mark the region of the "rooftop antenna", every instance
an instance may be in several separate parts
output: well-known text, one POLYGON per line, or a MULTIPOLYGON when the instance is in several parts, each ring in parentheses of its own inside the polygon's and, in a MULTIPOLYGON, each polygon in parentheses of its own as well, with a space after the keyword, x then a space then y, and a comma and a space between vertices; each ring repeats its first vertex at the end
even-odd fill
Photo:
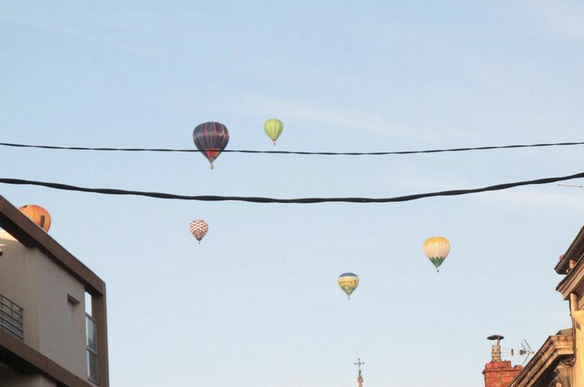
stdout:
POLYGON ((359 356, 358 351, 357 353, 358 361, 355 363, 354 364, 358 366, 358 379, 357 377, 358 385, 359 387, 363 387, 363 380, 361 366, 365 364, 366 363, 362 362, 359 356))
POLYGON ((522 349, 506 349, 505 352, 510 354, 510 356, 523 356, 525 357, 523 362, 522 365, 525 365, 528 361, 531 356, 531 355, 535 353, 531 348, 527 341, 524 338, 521 343, 521 345, 522 349))
POLYGON ((487 337, 488 340, 495 341, 495 344, 492 345, 491 350, 491 358, 492 356, 491 362, 500 362, 502 361, 501 356, 501 352, 500 341, 504 339, 504 336, 495 334, 487 337))

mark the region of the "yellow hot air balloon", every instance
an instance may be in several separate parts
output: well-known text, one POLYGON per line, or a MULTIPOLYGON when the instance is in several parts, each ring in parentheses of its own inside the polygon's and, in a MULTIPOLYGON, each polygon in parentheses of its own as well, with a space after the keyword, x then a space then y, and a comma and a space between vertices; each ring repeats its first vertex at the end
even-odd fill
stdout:
POLYGON ((47 210, 40 206, 31 204, 19 207, 19 210, 22 212, 40 227, 46 232, 48 232, 50 228, 51 224, 51 219, 50 215, 47 210))
POLYGON ((434 265, 436 268, 437 272, 439 272, 439 267, 444 261, 448 255, 450 251, 450 243, 447 238, 439 236, 435 236, 425 240, 423 244, 423 249, 425 254, 428 258, 434 265))
POLYGON ((276 145, 276 141, 283 131, 284 126, 283 122, 278 119, 273 118, 267 120, 264 125, 264 130, 268 136, 272 139, 272 140, 275 146, 276 145))
POLYGON ((349 299, 354 290, 358 287, 359 283, 359 279, 356 274, 347 272, 340 275, 338 279, 338 283, 341 288, 347 295, 349 299))

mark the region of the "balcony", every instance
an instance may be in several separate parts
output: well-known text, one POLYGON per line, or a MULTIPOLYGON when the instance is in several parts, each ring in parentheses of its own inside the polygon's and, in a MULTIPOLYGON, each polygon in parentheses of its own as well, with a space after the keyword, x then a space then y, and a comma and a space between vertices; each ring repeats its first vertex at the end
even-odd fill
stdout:
POLYGON ((19 339, 24 341, 23 320, 23 314, 24 310, 18 305, 7 298, 0 294, 0 329, 5 331, 9 333, 19 339))

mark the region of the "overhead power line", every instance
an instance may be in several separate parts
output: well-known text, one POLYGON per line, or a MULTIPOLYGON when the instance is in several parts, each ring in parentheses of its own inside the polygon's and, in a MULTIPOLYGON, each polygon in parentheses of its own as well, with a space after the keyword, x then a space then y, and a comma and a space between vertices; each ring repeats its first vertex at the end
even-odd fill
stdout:
MULTIPOLYGON (((313 152, 305 151, 265 150, 224 149, 222 153, 268 154, 297 155, 341 156, 373 156, 396 155, 423 154, 455 152, 480 151, 503 149, 534 148, 553 147, 584 145, 584 142, 561 142, 557 143, 517 144, 512 145, 490 146, 468 147, 436 149, 418 150, 389 151, 369 152, 329 152, 317 151, 313 152)), ((201 151, 193 149, 153 148, 121 148, 99 147, 60 146, 46 145, 37 145, 0 142, 0 146, 20 148, 31 148, 53 150, 84 151, 125 152, 155 152, 196 153, 201 151)))
POLYGON ((108 195, 121 195, 140 196, 161 199, 181 200, 215 202, 224 201, 232 201, 256 203, 301 204, 310 204, 336 202, 351 203, 380 203, 403 202, 441 196, 456 196, 503 190, 521 186, 546 184, 580 178, 584 178, 584 172, 566 176, 552 177, 493 185, 480 188, 450 190, 383 198, 351 197, 314 197, 287 199, 264 197, 238 196, 204 195, 185 195, 157 192, 152 192, 106 188, 90 188, 51 182, 45 182, 29 180, 6 178, 0 178, 0 183, 15 185, 28 185, 39 186, 59 190, 84 192, 108 195))

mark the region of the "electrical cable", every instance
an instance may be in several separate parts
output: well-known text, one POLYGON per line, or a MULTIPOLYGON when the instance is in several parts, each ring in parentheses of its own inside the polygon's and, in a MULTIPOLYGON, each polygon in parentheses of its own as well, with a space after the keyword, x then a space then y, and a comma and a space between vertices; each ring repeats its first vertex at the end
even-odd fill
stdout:
POLYGON ((566 176, 544 178, 492 185, 480 188, 451 190, 384 198, 348 197, 336 197, 323 198, 315 197, 288 199, 261 197, 237 196, 203 195, 182 195, 166 193, 104 188, 88 188, 58 183, 8 178, 0 178, 0 183, 15 185, 28 185, 39 186, 59 190, 84 192, 108 195, 125 195, 140 196, 161 199, 167 199, 214 202, 227 201, 258 203, 301 204, 310 204, 334 202, 353 203, 379 203, 404 202, 439 196, 457 196, 484 192, 499 191, 521 186, 546 184, 580 178, 584 178, 584 172, 566 176))
MULTIPOLYGON (((568 146, 584 145, 584 142, 561 142, 557 143, 517 144, 510 145, 469 147, 420 150, 388 151, 370 152, 320 152, 298 151, 268 150, 224 149, 222 153, 268 154, 301 155, 336 156, 372 156, 395 155, 424 154, 455 152, 478 151, 505 149, 534 148, 568 146)), ((24 144, 0 142, 0 146, 22 148, 31 148, 53 150, 92 151, 127 152, 160 152, 191 153, 201 153, 198 149, 147 148, 126 148, 61 146, 24 144)))

